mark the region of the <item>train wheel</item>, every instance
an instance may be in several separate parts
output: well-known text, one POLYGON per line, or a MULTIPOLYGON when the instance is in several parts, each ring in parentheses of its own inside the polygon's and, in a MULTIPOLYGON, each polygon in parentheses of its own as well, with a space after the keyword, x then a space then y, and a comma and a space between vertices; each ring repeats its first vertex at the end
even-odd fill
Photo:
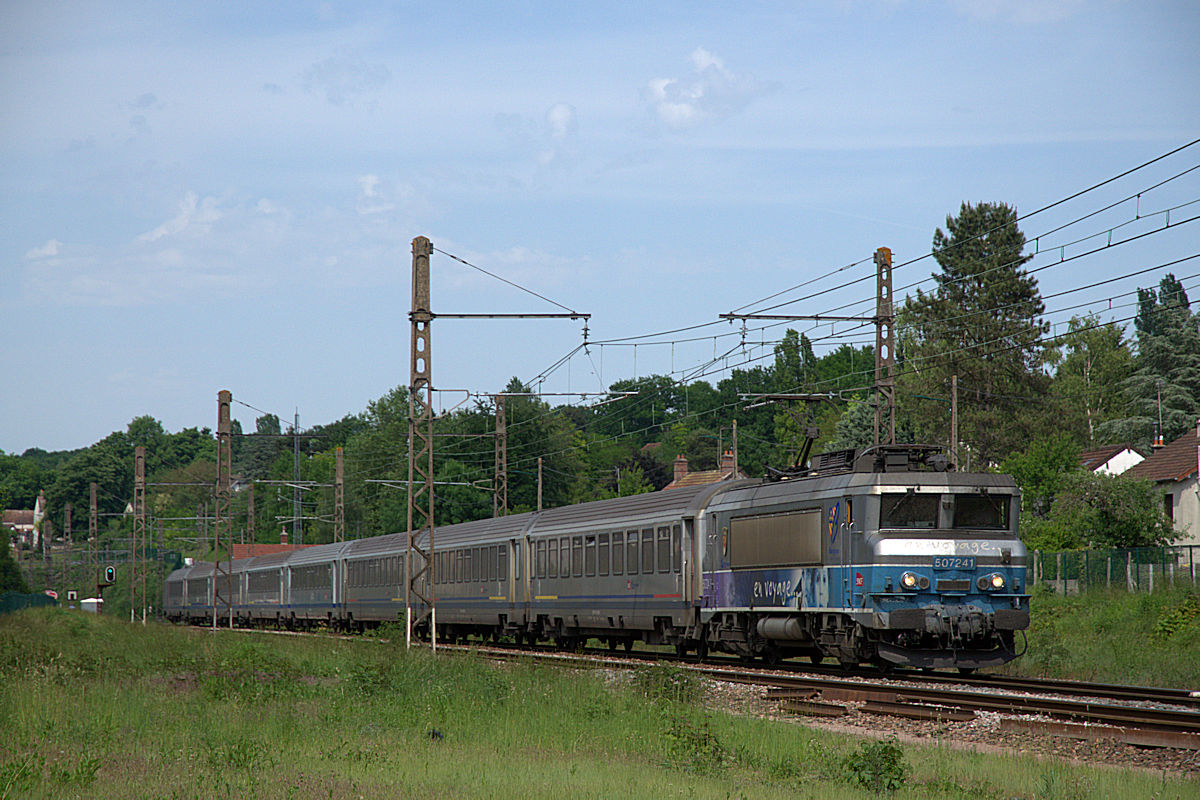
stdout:
POLYGON ((609 637, 607 641, 608 648, 610 651, 614 651, 617 649, 618 641, 615 637, 609 637))
POLYGON ((698 660, 703 661, 708 657, 709 650, 708 645, 706 640, 702 639, 697 642, 696 651, 698 660))
POLYGON ((812 664, 819 665, 823 662, 824 658, 824 654, 819 652, 814 653, 810 654, 809 658, 812 664))
POLYGON ((689 649, 685 641, 681 641, 675 645, 675 651, 678 657, 683 658, 687 656, 689 649))
POLYGON ((632 638, 629 638, 624 641, 624 649, 626 653, 632 652, 634 642, 632 638))

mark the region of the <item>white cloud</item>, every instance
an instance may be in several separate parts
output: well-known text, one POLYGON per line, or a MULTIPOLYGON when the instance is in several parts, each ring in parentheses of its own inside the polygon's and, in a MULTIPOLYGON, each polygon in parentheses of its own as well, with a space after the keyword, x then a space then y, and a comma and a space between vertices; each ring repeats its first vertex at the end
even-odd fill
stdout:
POLYGON ((538 158, 539 164, 545 166, 562 161, 567 157, 573 155, 578 132, 578 122, 576 110, 572 105, 561 102, 555 104, 546 112, 545 119, 547 145, 541 152, 538 158))
POLYGON ((726 117, 736 113, 766 92, 767 88, 752 76, 736 74, 727 68, 721 58, 699 46, 691 55, 692 72, 680 78, 655 78, 647 82, 643 96, 656 122, 669 130, 684 130, 695 127, 709 121, 726 117))
POLYGON ((30 249, 24 257, 31 260, 57 256, 62 243, 55 239, 50 239, 44 245, 30 249))
POLYGON ((367 198, 375 197, 377 193, 377 189, 380 180, 378 176, 373 174, 359 176, 358 181, 363 195, 367 198))
POLYGON ((206 197, 201 201, 195 192, 188 192, 180 205, 180 213, 175 217, 165 222, 156 228, 137 237, 138 242, 153 242, 168 236, 175 236, 188 231, 201 234, 206 233, 211 229, 212 224, 221 219, 222 213, 218 207, 216 198, 206 197))
POLYGON ((359 97, 375 93, 391 80, 391 74, 385 65, 365 62, 343 54, 325 59, 310 66, 305 72, 302 79, 305 89, 310 92, 321 95, 332 105, 343 106, 359 97))

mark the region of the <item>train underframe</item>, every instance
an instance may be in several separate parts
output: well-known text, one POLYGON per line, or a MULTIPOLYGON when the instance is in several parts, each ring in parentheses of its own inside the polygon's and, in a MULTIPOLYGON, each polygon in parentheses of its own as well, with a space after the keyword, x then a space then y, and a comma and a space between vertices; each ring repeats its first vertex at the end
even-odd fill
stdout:
POLYGON ((908 666, 925 669, 952 668, 967 670, 1003 664, 1021 655, 1015 648, 1015 632, 1028 626, 1028 612, 987 612, 971 606, 940 606, 914 610, 920 613, 901 615, 876 615, 871 612, 766 614, 755 612, 717 612, 698 631, 703 643, 698 649, 728 652, 747 658, 760 658, 770 663, 787 658, 808 658, 817 664, 828 658, 845 665, 873 663, 883 666, 908 666))

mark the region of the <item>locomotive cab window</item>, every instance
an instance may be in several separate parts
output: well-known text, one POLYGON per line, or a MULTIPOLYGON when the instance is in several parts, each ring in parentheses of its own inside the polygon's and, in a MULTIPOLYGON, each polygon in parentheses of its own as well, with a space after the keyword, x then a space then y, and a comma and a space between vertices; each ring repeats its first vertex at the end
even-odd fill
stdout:
POLYGON ((880 496, 880 528, 928 529, 937 528, 939 500, 939 496, 935 494, 921 494, 914 492, 884 494, 880 496))
POLYGON ((970 528, 996 530, 1006 530, 1008 526, 1008 513, 1011 497, 1006 495, 976 494, 953 494, 953 528, 970 528))

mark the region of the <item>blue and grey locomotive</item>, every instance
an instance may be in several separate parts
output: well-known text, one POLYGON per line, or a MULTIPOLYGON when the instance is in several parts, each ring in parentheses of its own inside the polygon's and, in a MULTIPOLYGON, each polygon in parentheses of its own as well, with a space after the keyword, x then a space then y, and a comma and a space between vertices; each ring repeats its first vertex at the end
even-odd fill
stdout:
MULTIPOLYGON (((635 642, 672 645, 681 653, 719 651, 769 660, 791 657, 963 669, 999 664, 1016 657, 1015 634, 1029 625, 1025 550, 1017 534, 1019 491, 1008 476, 955 472, 934 447, 879 446, 818 455, 813 468, 762 480, 738 480, 589 503, 436 528, 432 569, 438 638, 511 636, 528 642, 552 640, 567 648, 592 638, 628 648, 635 642)), ((176 571, 166 580, 164 607, 169 619, 211 620, 214 602, 243 623, 356 628, 404 617, 407 535, 393 534, 233 562, 232 591, 213 592, 214 566, 204 563, 176 571)), ((417 541, 426 550, 427 531, 417 541)))

